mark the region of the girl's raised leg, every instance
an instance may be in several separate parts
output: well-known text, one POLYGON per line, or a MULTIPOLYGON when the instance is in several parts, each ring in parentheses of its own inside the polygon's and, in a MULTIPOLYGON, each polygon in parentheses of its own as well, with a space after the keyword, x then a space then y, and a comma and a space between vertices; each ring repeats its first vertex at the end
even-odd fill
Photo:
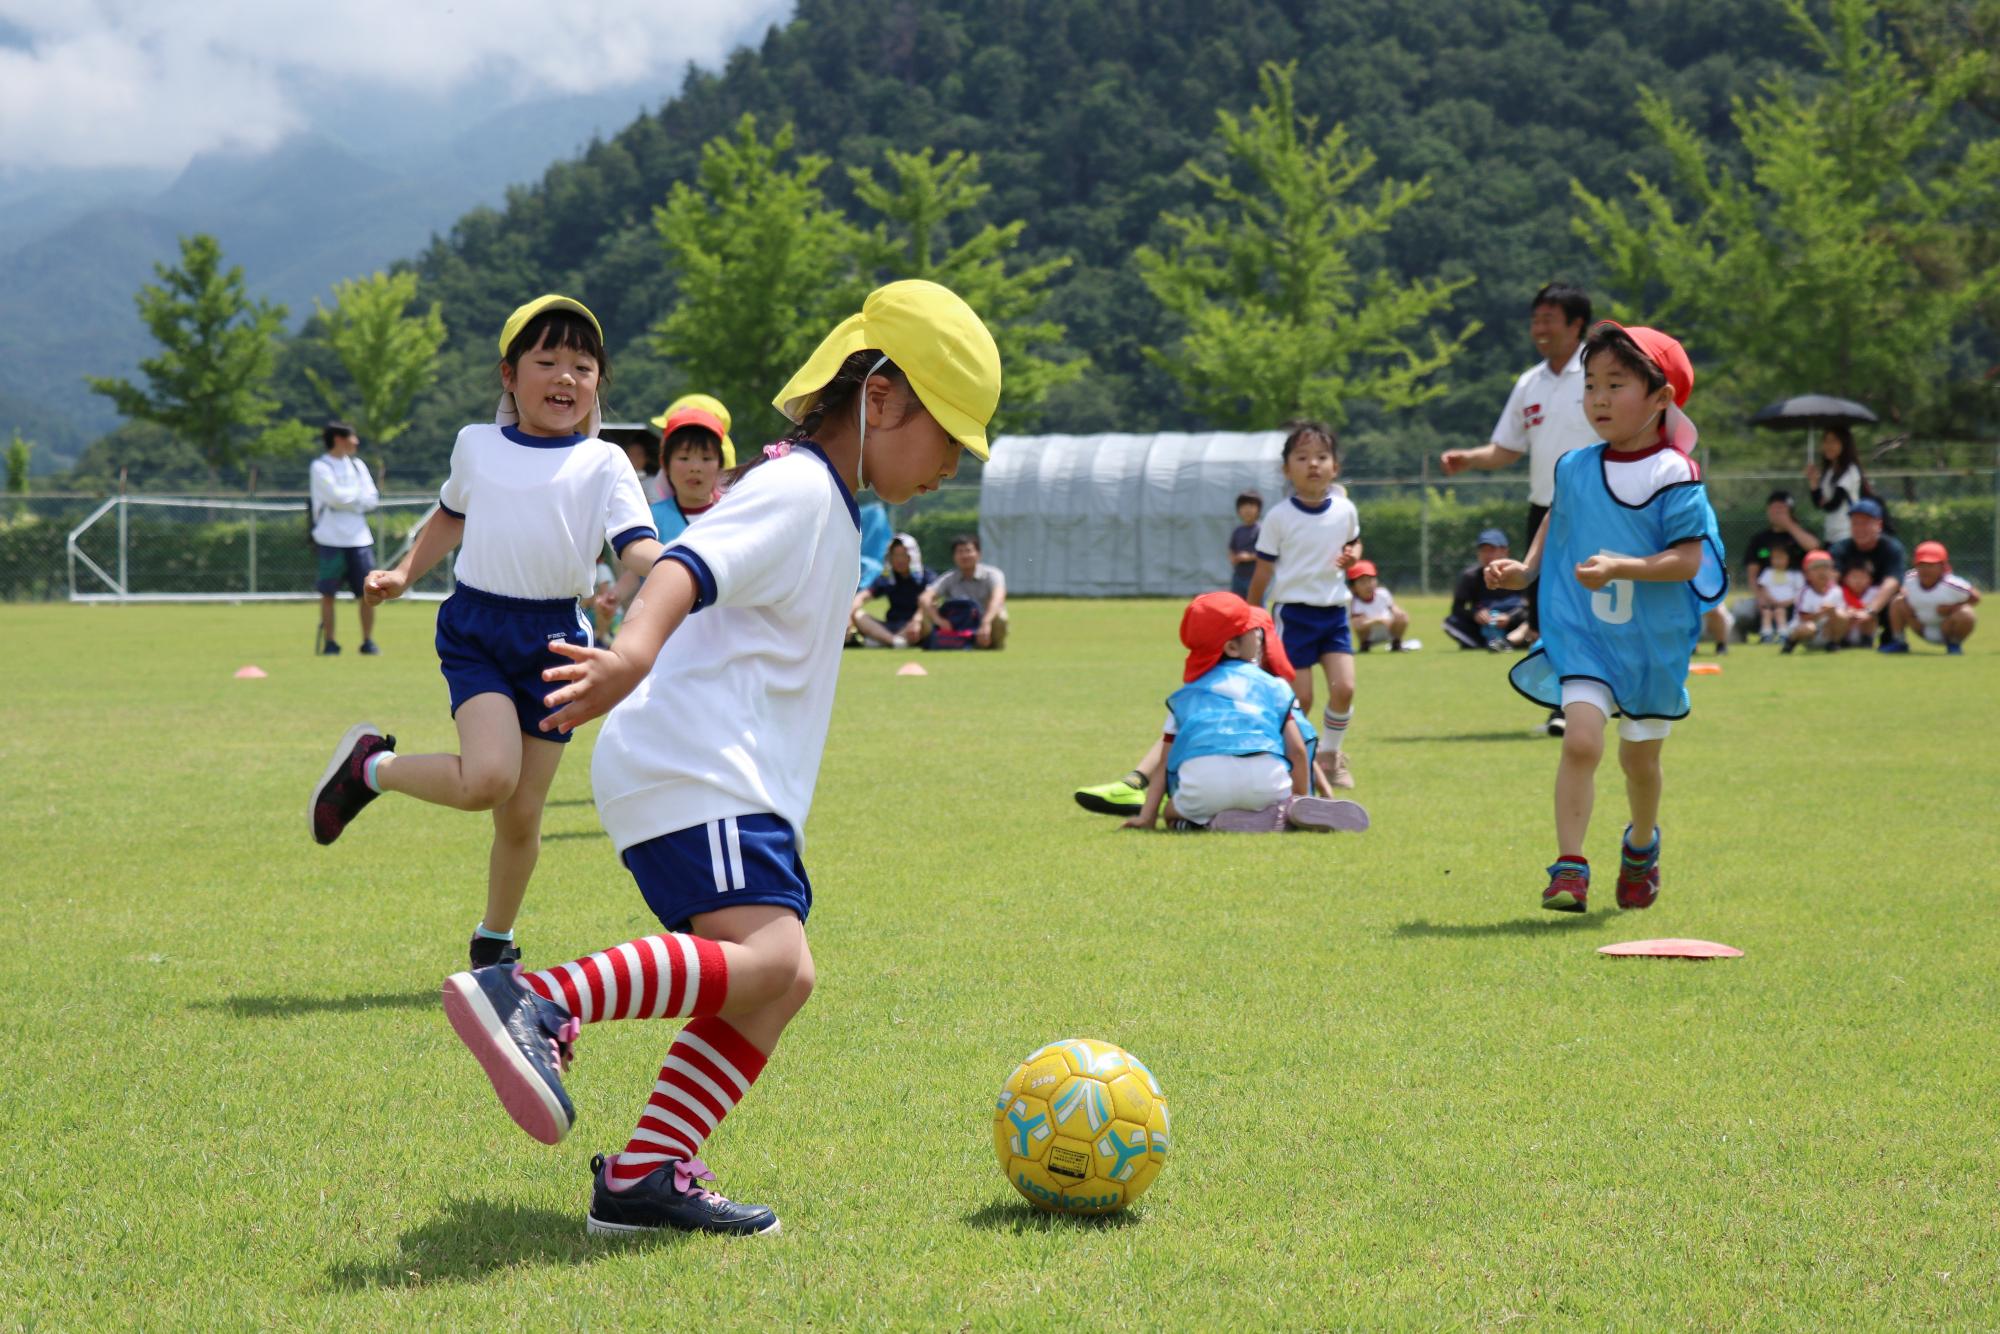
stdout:
POLYGON ((454 715, 460 742, 460 754, 385 755, 379 760, 372 783, 378 790, 400 792, 432 803, 470 811, 492 810, 511 798, 521 774, 523 736, 513 701, 506 695, 491 691, 467 699, 454 715))

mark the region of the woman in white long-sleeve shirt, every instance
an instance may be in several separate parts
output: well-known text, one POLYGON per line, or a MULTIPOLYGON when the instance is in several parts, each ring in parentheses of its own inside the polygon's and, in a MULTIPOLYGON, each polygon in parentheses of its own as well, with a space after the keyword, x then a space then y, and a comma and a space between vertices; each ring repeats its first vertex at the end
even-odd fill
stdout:
POLYGON ((1851 535, 1849 511, 1853 503, 1868 493, 1865 475, 1859 461, 1850 428, 1836 425, 1828 429, 1820 440, 1821 460, 1808 464, 1805 473, 1814 503, 1824 513, 1823 534, 1828 548, 1851 535))
POLYGON ((342 583, 349 585, 359 609, 362 638, 360 653, 372 655, 379 651, 372 638, 375 609, 364 597, 364 580, 375 567, 372 533, 365 515, 379 505, 379 493, 367 465, 358 459, 359 439, 354 429, 342 422, 329 422, 323 432, 325 452, 310 465, 312 536, 318 555, 317 589, 321 599, 321 654, 338 654, 341 650, 335 639, 334 599, 342 583))

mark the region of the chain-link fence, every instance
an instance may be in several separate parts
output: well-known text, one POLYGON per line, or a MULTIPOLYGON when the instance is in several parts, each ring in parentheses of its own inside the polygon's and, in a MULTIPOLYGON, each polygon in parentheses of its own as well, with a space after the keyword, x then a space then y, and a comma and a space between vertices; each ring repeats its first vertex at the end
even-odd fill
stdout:
MULTIPOLYGON (((318 561, 307 537, 305 495, 114 498, 68 495, 0 497, 0 600, 245 600, 312 596, 318 561)), ((1445 592, 1473 555, 1474 538, 1481 529, 1498 526, 1526 551, 1524 479, 1516 472, 1439 478, 1343 479, 1361 514, 1367 553, 1388 585, 1402 593, 1445 592)), ((1893 529, 1908 549, 1928 538, 1945 542, 1959 574, 1992 589, 2000 562, 2000 469, 1874 472, 1870 480, 1889 508, 1893 529)), ((1766 525, 1765 500, 1774 489, 1805 496, 1803 482, 1791 473, 1741 472, 1707 477, 1733 570, 1740 572, 1743 546, 1766 525)), ((891 511, 892 525, 917 537, 928 565, 945 567, 955 535, 978 532, 978 485, 958 482, 891 511)), ((393 564, 429 511, 433 496, 389 497, 371 518, 380 563, 393 564)), ((419 591, 448 591, 449 560, 425 579, 419 591)), ((1806 503, 1797 516, 1807 531, 1820 531, 1820 516, 1806 503)), ((1216 585, 1227 586, 1226 553, 1216 552, 1216 585)))

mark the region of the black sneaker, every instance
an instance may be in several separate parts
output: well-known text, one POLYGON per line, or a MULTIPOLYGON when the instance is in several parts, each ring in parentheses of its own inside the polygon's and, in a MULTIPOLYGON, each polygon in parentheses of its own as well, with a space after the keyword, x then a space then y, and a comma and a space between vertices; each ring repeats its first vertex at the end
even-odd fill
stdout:
POLYGON ((544 1144, 558 1144, 575 1122, 575 1110, 560 1080, 569 1063, 580 1024, 559 1006, 539 996, 523 980, 517 964, 509 968, 488 968, 455 974, 445 980, 442 991, 444 1009, 453 1029, 483 1067, 509 1116, 530 1135, 544 1144))
POLYGON ((471 939, 469 949, 470 967, 475 970, 482 968, 517 963, 522 957, 521 951, 516 942, 491 938, 476 934, 471 939))
POLYGON ((706 1186, 716 1178, 700 1159, 668 1161, 627 1189, 613 1192, 607 1184, 607 1158, 596 1154, 590 1164, 594 1177, 592 1204, 587 1218, 587 1232, 597 1235, 624 1235, 671 1230, 739 1235, 768 1235, 780 1232, 780 1221, 770 1207, 736 1204, 706 1186))
POLYGON ((374 656, 379 655, 381 651, 371 638, 363 641, 358 651, 363 655, 374 656))
POLYGON ((312 791, 308 807, 309 826, 315 841, 323 846, 333 843, 357 814, 379 794, 368 786, 363 776, 365 762, 376 753, 394 748, 396 738, 384 735, 371 724, 362 723, 350 728, 337 745, 322 777, 312 791))
POLYGON ((336 656, 341 654, 342 650, 341 645, 332 640, 325 640, 319 650, 319 654, 325 656, 336 656))
POLYGON ((1545 725, 1546 734, 1552 737, 1561 738, 1566 734, 1566 717, 1559 708, 1551 711, 1545 725))

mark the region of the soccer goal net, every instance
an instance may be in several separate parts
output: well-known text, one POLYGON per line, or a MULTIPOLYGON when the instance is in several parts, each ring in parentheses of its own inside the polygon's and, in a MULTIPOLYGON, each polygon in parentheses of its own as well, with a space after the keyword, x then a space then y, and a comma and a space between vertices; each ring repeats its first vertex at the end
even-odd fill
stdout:
MULTIPOLYGON (((318 596, 319 556, 310 540, 305 499, 199 499, 133 495, 108 498, 67 534, 68 597, 75 602, 304 600, 318 596)), ((379 566, 395 565, 436 508, 435 496, 385 497, 369 516, 379 566)), ((438 601, 452 590, 449 559, 426 574, 406 596, 438 601)))

